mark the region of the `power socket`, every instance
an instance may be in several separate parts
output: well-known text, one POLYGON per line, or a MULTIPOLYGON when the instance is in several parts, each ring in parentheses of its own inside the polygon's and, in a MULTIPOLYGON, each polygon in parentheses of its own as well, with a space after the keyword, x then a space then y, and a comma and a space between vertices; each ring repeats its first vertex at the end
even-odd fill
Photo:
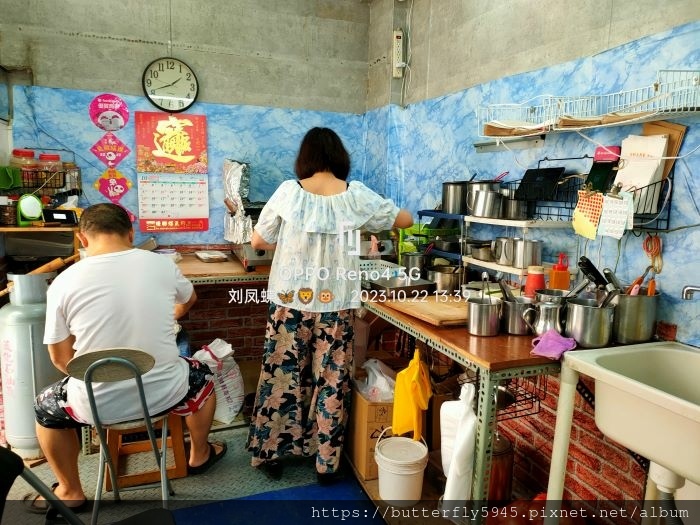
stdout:
POLYGON ((393 78, 401 78, 403 75, 404 62, 403 57, 403 32, 400 28, 393 31, 392 52, 392 74, 393 78))

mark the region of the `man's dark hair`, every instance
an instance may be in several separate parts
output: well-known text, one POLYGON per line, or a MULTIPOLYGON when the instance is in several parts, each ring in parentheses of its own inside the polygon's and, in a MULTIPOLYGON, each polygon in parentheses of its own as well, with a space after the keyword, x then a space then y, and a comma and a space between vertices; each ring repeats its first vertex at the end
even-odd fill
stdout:
POLYGON ((350 157, 339 136, 332 129, 315 127, 308 131, 301 143, 300 148, 295 164, 295 172, 299 180, 308 178, 318 172, 329 171, 338 179, 347 180, 350 168, 350 157))
POLYGON ((100 203, 89 207, 83 211, 80 220, 80 231, 84 233, 99 233, 118 234, 122 235, 127 234, 132 230, 132 225, 128 214, 124 208, 112 203, 100 203))

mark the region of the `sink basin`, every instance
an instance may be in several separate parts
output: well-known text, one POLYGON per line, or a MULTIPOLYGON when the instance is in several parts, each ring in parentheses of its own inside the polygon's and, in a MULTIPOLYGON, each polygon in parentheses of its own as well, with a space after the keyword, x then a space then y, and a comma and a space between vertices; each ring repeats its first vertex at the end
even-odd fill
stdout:
POLYGON ((700 483, 700 363, 700 349, 675 342, 656 342, 617 347, 566 352, 564 359, 565 365, 595 379, 595 421, 601 432, 611 439, 642 455, 648 459, 695 483, 700 483))

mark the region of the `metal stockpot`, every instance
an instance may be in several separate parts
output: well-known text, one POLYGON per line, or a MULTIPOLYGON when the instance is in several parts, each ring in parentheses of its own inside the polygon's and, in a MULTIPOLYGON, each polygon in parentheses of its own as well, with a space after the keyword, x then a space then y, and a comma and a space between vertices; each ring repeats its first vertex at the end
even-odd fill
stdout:
POLYGON ((407 252, 401 255, 402 264, 406 269, 405 271, 408 276, 413 279, 425 276, 425 264, 427 257, 423 252, 407 252))
POLYGON ((457 214, 465 214, 467 210, 467 201, 468 181, 453 181, 449 182, 444 182, 442 186, 442 210, 444 213, 457 214))
POLYGON ((508 266, 512 266, 514 258, 514 239, 509 237, 497 237, 492 242, 491 247, 494 261, 499 264, 508 266))
POLYGON ((436 291, 449 293, 451 294, 457 291, 461 293, 461 285, 464 281, 466 273, 465 268, 461 266, 444 265, 442 266, 431 266, 427 267, 427 278, 436 284, 436 291))
POLYGON ((474 204, 475 194, 476 191, 483 191, 496 192, 500 193, 501 187, 501 183, 497 181, 477 181, 475 182, 469 182, 467 186, 467 194, 466 198, 467 210, 470 210, 474 208, 474 204))
POLYGON ((567 312, 565 333, 567 337, 574 338, 579 346, 585 348, 594 348, 607 346, 611 340, 615 305, 600 307, 595 299, 570 299, 567 304, 567 312))
POLYGON ((525 220, 527 217, 528 205, 527 201, 508 198, 504 198, 502 202, 503 210, 502 216, 506 219, 515 220, 525 220))
POLYGON ((499 298, 488 297, 486 298, 470 298, 467 300, 468 312, 468 332, 473 335, 482 336, 494 336, 498 334, 499 330, 501 307, 502 302, 499 298))
POLYGON ((616 342, 626 344, 648 342, 654 334, 656 317, 656 312, 659 294, 647 297, 647 288, 642 288, 637 296, 625 295, 619 295, 612 300, 612 304, 616 306, 613 324, 613 337, 616 342))
MULTIPOLYGON (((494 218, 501 218, 501 202, 503 197, 500 192, 494 191, 482 191, 478 190, 472 193, 474 193, 472 206, 467 208, 472 215, 477 217, 494 218)), ((469 194, 471 198, 471 192, 469 194)))

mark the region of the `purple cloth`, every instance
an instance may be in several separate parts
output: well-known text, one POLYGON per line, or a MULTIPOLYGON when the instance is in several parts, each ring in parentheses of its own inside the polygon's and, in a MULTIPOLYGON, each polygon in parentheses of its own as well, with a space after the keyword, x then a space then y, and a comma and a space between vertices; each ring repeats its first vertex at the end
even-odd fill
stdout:
POLYGON ((576 347, 576 341, 572 338, 568 338, 563 336, 552 328, 540 336, 536 337, 532 340, 533 348, 529 354, 545 357, 554 360, 558 360, 563 353, 576 347))

